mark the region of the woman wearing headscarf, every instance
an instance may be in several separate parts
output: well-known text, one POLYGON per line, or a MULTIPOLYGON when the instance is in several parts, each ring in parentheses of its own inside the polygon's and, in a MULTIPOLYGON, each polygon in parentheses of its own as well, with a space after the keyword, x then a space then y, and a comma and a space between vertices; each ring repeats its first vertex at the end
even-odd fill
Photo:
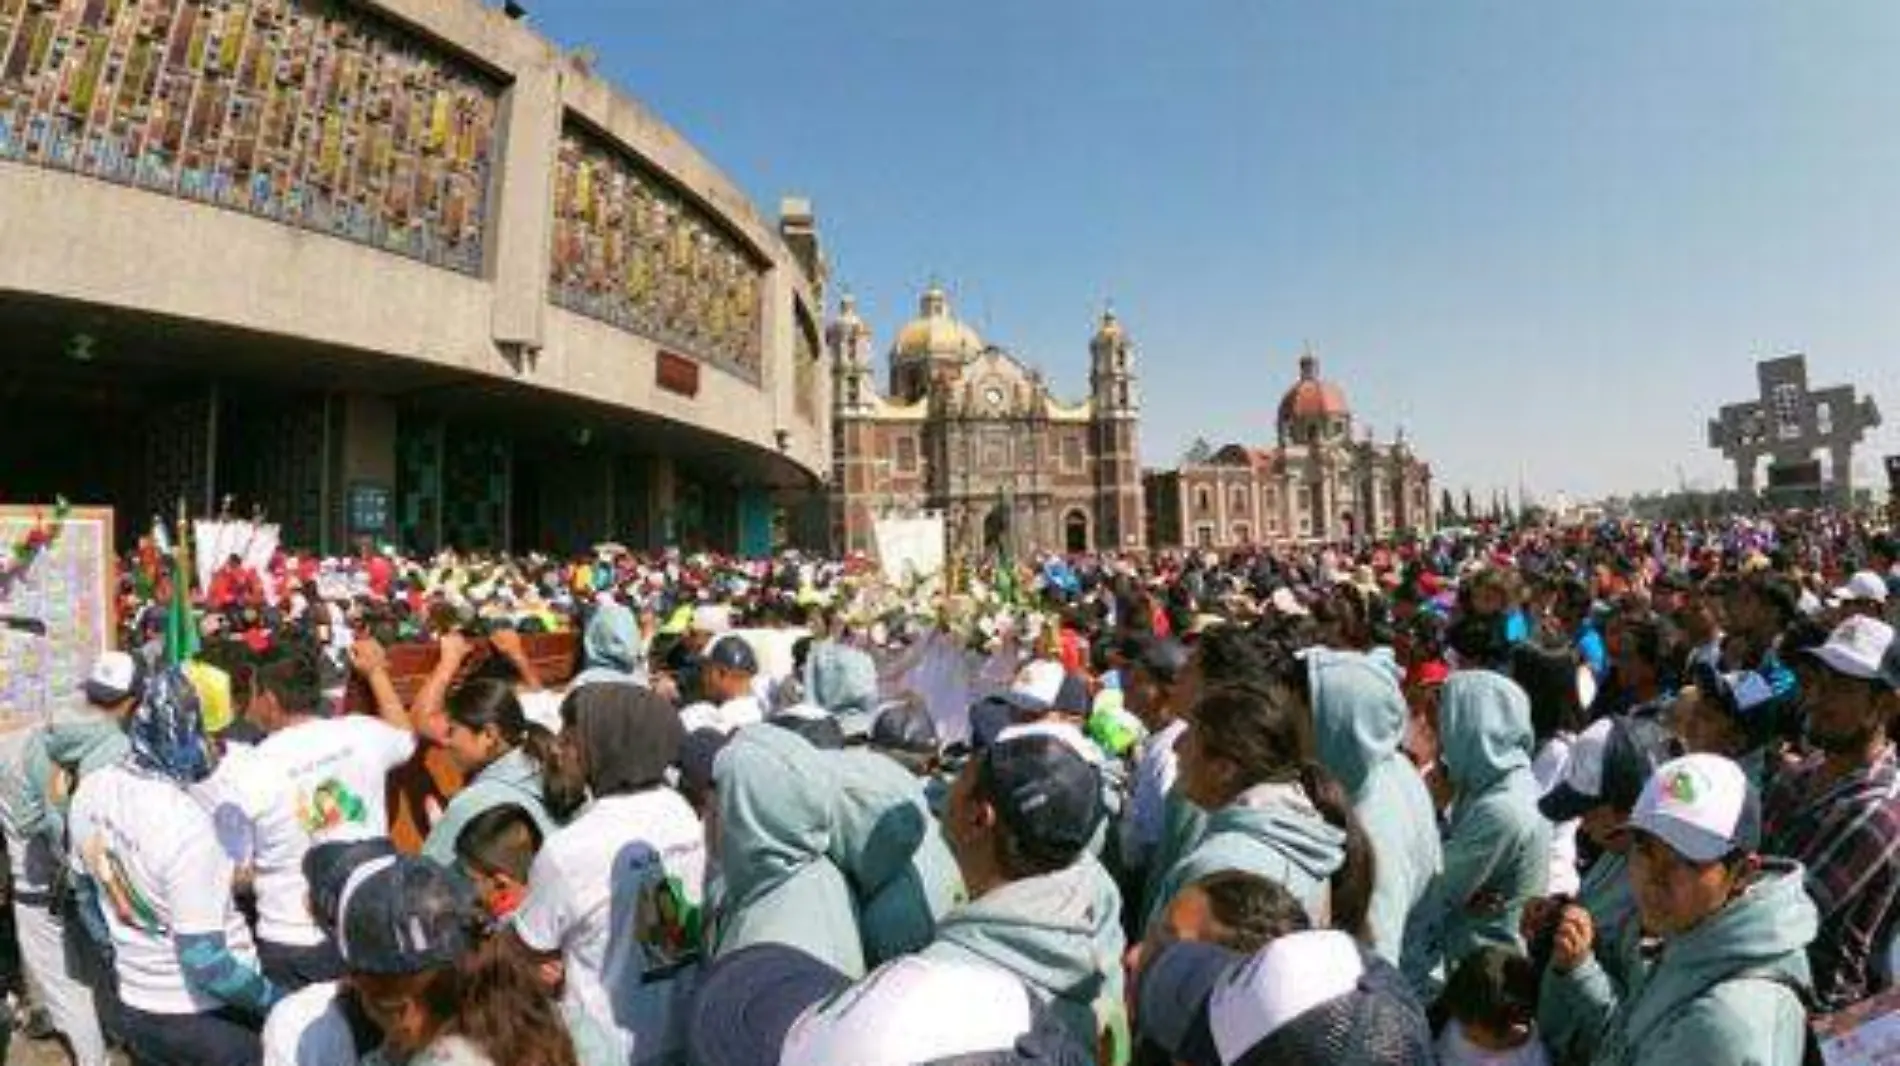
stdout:
POLYGON ((684 1049, 684 1034, 676 1023, 686 1007, 701 951, 700 917, 706 861, 703 829, 691 806, 665 783, 666 770, 677 758, 683 733, 677 711, 660 695, 636 685, 592 684, 571 691, 562 705, 562 756, 551 769, 544 793, 550 811, 557 819, 579 809, 578 817, 548 838, 531 866, 527 897, 513 919, 513 933, 527 949, 563 970, 567 1012, 584 1014, 613 1037, 621 1062, 642 1063, 676 1058, 684 1049))
POLYGON ((233 862, 220 843, 212 818, 191 791, 210 776, 212 764, 195 691, 181 670, 170 668, 155 673, 126 723, 131 748, 125 758, 85 776, 73 798, 69 822, 70 859, 83 916, 94 910, 112 947, 125 1037, 137 1062, 151 1066, 249 1066, 262 1060, 258 1029, 280 992, 261 974, 249 930, 232 899, 233 862))

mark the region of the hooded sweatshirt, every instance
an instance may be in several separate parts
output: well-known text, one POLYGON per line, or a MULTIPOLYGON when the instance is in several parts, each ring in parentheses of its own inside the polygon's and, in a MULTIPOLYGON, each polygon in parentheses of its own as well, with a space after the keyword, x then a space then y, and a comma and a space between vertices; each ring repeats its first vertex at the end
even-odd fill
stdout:
POLYGON ((960 872, 928 808, 921 781, 886 756, 862 750, 817 753, 836 774, 826 789, 831 799, 832 832, 828 857, 845 874, 858 905, 858 920, 867 966, 872 970, 888 960, 923 949, 933 938, 937 921, 966 899, 960 872))
POLYGON ((601 604, 588 621, 583 636, 583 668, 570 685, 575 688, 597 682, 645 684, 647 679, 646 655, 634 613, 624 605, 612 602, 601 604))
POLYGON ((49 800, 53 770, 57 767, 71 767, 77 780, 121 760, 131 748, 122 725, 104 714, 89 712, 68 716, 56 716, 23 752, 24 785, 20 801, 21 832, 25 835, 46 834, 57 840, 63 833, 64 812, 49 800))
POLYGON ((948 913, 939 924, 936 939, 921 954, 961 962, 975 960, 997 966, 1017 976, 1051 1009, 1053 1015, 1087 1047, 1095 1047, 1100 1030, 1116 1025, 1121 1006, 1121 957, 1125 944, 1119 922, 1121 900, 1112 879, 1093 858, 1086 854, 1071 866, 1047 875, 1010 882, 948 913))
MULTIPOLYGON (((1632 933, 1619 945, 1630 985, 1620 999, 1600 965, 1591 958, 1566 975, 1546 973, 1539 1018, 1576 1030, 1586 1042, 1595 1034, 1592 1066, 1800 1066, 1806 1039, 1806 1014, 1801 997, 1811 985, 1805 950, 1819 927, 1815 909, 1805 893, 1800 865, 1772 858, 1742 895, 1686 933, 1664 942, 1658 955, 1645 961, 1640 937, 1632 933)), ((1550 1032, 1554 1038, 1578 1039, 1570 1032, 1550 1032)))
POLYGON ((1344 864, 1346 833, 1326 821, 1297 784, 1270 783, 1253 786, 1224 808, 1207 814, 1205 827, 1161 881, 1150 903, 1144 926, 1152 926, 1165 907, 1185 888, 1202 877, 1225 871, 1254 873, 1285 887, 1298 899, 1316 924, 1324 924, 1330 917, 1330 877, 1344 864))
POLYGON ((721 874, 713 950, 716 958, 760 942, 794 946, 856 980, 867 972, 850 886, 842 870, 827 856, 832 845, 830 800, 823 785, 835 775, 814 747, 790 730, 763 723, 741 728, 715 759, 713 775, 719 812, 720 838, 716 854, 721 874))
POLYGON ((460 835, 469 822, 487 811, 506 805, 515 805, 525 810, 535 823, 544 840, 558 827, 544 805, 542 768, 518 746, 510 750, 483 768, 467 786, 453 796, 421 846, 423 856, 445 867, 452 867, 457 861, 456 843, 460 835))
POLYGON ((1522 951, 1518 930, 1527 901, 1544 893, 1547 881, 1551 826, 1537 809, 1537 787, 1530 770, 1534 739, 1528 697, 1514 681, 1486 669, 1454 672, 1441 689, 1439 727, 1445 767, 1456 792, 1445 844, 1441 901, 1444 956, 1448 970, 1479 947, 1492 944, 1522 951))
POLYGON ((1423 780, 1400 748, 1409 709, 1390 669, 1375 656, 1316 648, 1307 658, 1317 746, 1321 760, 1345 788, 1375 851, 1375 880, 1368 921, 1374 949, 1392 965, 1409 973, 1430 971, 1433 909, 1423 906, 1441 874, 1442 857, 1434 806, 1423 780))

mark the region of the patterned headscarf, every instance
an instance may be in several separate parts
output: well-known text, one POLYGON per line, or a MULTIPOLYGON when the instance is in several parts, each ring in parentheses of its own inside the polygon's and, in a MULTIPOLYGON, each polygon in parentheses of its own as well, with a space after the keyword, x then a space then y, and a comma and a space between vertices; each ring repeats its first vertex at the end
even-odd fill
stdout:
POLYGON ((207 778, 212 770, 209 746, 204 733, 199 697, 185 674, 179 667, 165 667, 152 677, 134 714, 130 727, 131 757, 134 765, 182 784, 194 784, 207 778))

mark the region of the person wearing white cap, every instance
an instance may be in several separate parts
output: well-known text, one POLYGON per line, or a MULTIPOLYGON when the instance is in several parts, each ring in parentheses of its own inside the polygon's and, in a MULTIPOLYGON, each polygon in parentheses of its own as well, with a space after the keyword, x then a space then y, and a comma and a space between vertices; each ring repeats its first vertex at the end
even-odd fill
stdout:
POLYGON ((1807 1037, 1805 1001, 1811 986, 1806 950, 1816 931, 1816 910, 1807 896, 1799 863, 1760 857, 1760 798, 1740 766, 1722 757, 1697 753, 1663 764, 1647 782, 1629 818, 1631 880, 1643 935, 1629 935, 1618 947, 1630 979, 1620 996, 1594 955, 1596 929, 1586 910, 1569 907, 1558 924, 1539 1017, 1563 1016, 1578 1033, 1596 1033, 1591 1066, 1800 1066, 1807 1037))
POLYGON ((1848 615, 1859 615, 1878 620, 1884 619, 1889 593, 1888 582, 1879 574, 1869 569, 1854 573, 1844 586, 1835 589, 1829 596, 1829 603, 1848 615))
POLYGON ((1849 616, 1822 645, 1805 653, 1818 667, 1804 688, 1807 738, 1817 753, 1802 765, 1781 774, 1765 800, 1767 851, 1806 863, 1808 889, 1821 912, 1821 930, 1810 953, 1819 1007, 1830 1011, 1846 1007, 1885 986, 1874 959, 1887 948, 1900 921, 1900 770, 1889 734, 1891 716, 1900 708, 1900 643, 1887 623, 1862 616, 1849 616))

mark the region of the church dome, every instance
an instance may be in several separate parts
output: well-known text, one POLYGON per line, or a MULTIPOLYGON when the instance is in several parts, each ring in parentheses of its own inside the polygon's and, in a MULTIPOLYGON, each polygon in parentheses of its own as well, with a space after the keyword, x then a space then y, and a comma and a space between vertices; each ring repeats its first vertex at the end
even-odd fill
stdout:
POLYGON ((1279 406, 1279 418, 1282 424, 1304 420, 1315 420, 1347 416, 1350 411, 1345 395, 1337 385, 1319 378, 1318 360, 1308 353, 1300 359, 1300 378, 1284 396, 1279 406))
POLYGON ((933 285, 922 295, 918 317, 906 324, 898 333, 891 352, 893 359, 903 361, 947 357, 962 360, 972 359, 984 350, 983 342, 976 331, 951 315, 945 293, 939 286, 933 285))

